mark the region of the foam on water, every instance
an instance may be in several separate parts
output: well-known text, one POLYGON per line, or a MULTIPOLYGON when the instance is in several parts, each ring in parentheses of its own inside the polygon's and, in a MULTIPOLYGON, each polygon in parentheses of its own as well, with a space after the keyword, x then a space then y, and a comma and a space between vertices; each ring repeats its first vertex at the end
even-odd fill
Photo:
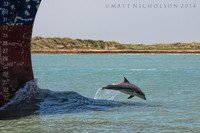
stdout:
POLYGON ((19 103, 24 101, 26 100, 30 100, 32 98, 38 93, 39 89, 37 85, 37 79, 33 79, 35 80, 32 80, 26 83, 24 87, 24 88, 19 89, 15 94, 15 96, 6 104, 0 108, 0 110, 4 110, 10 106, 10 105, 19 104, 19 103))

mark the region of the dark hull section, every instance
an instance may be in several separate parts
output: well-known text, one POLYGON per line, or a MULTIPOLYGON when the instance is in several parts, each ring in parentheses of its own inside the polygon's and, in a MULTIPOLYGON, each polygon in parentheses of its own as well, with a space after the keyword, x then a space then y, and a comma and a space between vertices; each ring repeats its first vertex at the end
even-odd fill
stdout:
POLYGON ((0 60, 0 107, 7 103, 15 94, 15 92, 24 86, 26 82, 34 79, 32 68, 31 59, 31 43, 32 29, 35 16, 41 0, 2 0, 0 3, 0 60))

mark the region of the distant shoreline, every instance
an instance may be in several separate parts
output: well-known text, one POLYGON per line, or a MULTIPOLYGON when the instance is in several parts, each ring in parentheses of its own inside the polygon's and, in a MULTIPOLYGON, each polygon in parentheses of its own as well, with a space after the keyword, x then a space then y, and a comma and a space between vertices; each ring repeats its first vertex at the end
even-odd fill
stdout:
POLYGON ((168 44, 162 43, 150 45, 138 44, 121 44, 117 42, 112 41, 94 40, 88 39, 88 40, 65 38, 53 38, 33 37, 31 43, 31 49, 33 54, 200 54, 200 43, 196 42, 186 43, 176 42, 178 43, 170 43, 168 44))
POLYGON ((32 50, 31 53, 34 54, 200 54, 200 50, 32 50))

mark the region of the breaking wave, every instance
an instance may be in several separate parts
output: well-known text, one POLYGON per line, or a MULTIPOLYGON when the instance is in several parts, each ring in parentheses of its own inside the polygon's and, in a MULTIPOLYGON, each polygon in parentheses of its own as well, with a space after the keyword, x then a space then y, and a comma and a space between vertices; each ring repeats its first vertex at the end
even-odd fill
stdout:
POLYGON ((113 101, 114 99, 119 93, 118 91, 106 90, 101 90, 101 88, 98 89, 94 97, 95 98, 88 98, 83 96, 76 92, 70 91, 54 91, 46 89, 42 89, 38 87, 37 83, 37 79, 35 79, 35 80, 27 82, 24 87, 24 88, 19 89, 16 93, 16 94, 7 104, 0 108, 0 120, 7 119, 14 119, 32 115, 52 115, 57 114, 76 113, 90 111, 100 111, 112 109, 117 107, 126 106, 133 106, 152 107, 156 107, 159 105, 143 104, 139 104, 123 102, 113 101))
POLYGON ((0 119, 9 119, 18 118, 30 115, 45 115, 58 114, 73 113, 89 111, 95 111, 106 110, 114 107, 118 107, 124 105, 125 103, 118 102, 116 101, 111 101, 115 98, 111 95, 110 96, 112 97, 106 99, 106 97, 101 97, 94 99, 85 97, 75 92, 69 91, 63 91, 61 92, 57 91, 53 91, 46 89, 40 89, 37 85, 37 81, 35 78, 35 80, 27 82, 24 87, 17 91, 15 96, 11 99, 9 103, 0 108, 0 119))

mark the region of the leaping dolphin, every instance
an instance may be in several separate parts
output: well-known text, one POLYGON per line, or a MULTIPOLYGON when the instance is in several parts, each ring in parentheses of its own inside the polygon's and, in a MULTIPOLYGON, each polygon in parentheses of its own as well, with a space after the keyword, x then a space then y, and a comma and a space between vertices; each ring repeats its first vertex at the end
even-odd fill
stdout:
POLYGON ((129 83, 129 82, 124 76, 124 82, 120 83, 114 83, 102 88, 102 90, 105 89, 112 90, 116 90, 126 94, 131 95, 127 98, 129 99, 133 98, 135 96, 139 97, 145 100, 146 100, 145 94, 142 92, 140 88, 133 84, 129 83))

